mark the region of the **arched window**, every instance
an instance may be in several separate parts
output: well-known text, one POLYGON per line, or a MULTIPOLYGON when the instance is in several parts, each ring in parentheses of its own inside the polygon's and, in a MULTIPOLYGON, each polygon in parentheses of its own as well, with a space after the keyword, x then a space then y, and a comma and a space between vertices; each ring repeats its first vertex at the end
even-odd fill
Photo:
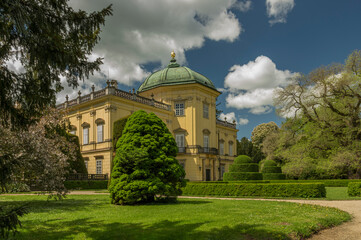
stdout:
POLYGON ((234 155, 233 148, 233 141, 229 141, 229 156, 233 156, 234 155))
POLYGON ((222 138, 219 142, 219 153, 220 155, 224 155, 224 141, 222 138))
POLYGON ((81 125, 83 129, 83 145, 89 144, 89 132, 90 124, 85 122, 81 125))
POLYGON ((97 126, 97 142, 99 143, 104 141, 104 127, 105 121, 103 119, 99 118, 98 117, 95 122, 97 126))

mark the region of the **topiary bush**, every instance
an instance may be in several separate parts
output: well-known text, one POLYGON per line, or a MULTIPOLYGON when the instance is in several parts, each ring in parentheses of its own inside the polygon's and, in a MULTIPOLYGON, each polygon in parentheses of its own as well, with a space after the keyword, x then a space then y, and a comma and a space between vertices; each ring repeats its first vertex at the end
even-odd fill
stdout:
POLYGON ((286 178, 282 171, 280 167, 278 167, 276 162, 272 160, 265 160, 263 165, 262 172, 264 181, 265 180, 282 180, 286 178))
POLYGON ((185 171, 175 158, 178 150, 175 140, 163 121, 153 113, 148 114, 144 111, 140 110, 132 114, 128 119, 120 139, 118 140, 116 154, 114 161, 109 188, 111 200, 112 204, 136 204, 157 201, 182 194, 181 188, 186 185, 185 176, 185 171))
POLYGON ((361 197, 361 183, 359 182, 351 182, 349 183, 348 184, 348 195, 351 197, 357 197, 355 196, 361 197))
POLYGON ((257 171, 259 171, 259 167, 257 163, 253 163, 252 159, 248 156, 244 155, 240 155, 235 158, 234 163, 230 166, 229 171, 228 173, 224 173, 223 180, 226 181, 231 181, 250 180, 262 180, 262 174, 257 171))
POLYGON ((114 122, 113 127, 113 140, 112 138, 113 151, 116 151, 116 146, 118 141, 122 135, 124 128, 129 117, 129 116, 122 118, 114 122))

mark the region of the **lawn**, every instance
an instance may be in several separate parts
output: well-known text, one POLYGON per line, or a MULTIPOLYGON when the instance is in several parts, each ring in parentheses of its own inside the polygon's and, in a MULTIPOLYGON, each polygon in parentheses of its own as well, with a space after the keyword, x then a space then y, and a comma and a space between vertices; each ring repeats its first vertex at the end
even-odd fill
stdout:
POLYGON ((296 203, 244 200, 246 201, 226 200, 180 199, 178 203, 168 204, 159 204, 136 206, 116 206, 109 204, 109 195, 71 195, 63 201, 47 201, 45 196, 0 196, 0 204, 5 205, 10 203, 17 204, 30 203, 31 213, 21 218, 23 224, 17 239, 128 239, 243 239, 297 239, 308 236, 313 232, 321 228, 339 224, 350 219, 349 214, 336 209, 296 203))

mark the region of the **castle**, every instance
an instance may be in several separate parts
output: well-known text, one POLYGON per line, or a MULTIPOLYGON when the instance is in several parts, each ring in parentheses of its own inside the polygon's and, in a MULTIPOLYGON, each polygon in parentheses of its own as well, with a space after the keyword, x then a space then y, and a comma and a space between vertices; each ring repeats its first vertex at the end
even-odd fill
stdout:
POLYGON ((66 116, 70 123, 70 132, 78 136, 82 152, 89 174, 106 174, 110 175, 113 157, 112 140, 113 124, 116 120, 130 115, 137 110, 142 110, 155 113, 166 125, 175 138, 178 148, 177 160, 185 168, 186 178, 192 181, 211 181, 220 180, 233 162, 236 152, 236 141, 237 133, 236 124, 216 119, 216 98, 221 94, 208 78, 186 67, 180 65, 176 62, 174 53, 172 51, 172 59, 167 67, 153 73, 145 79, 137 91, 127 92, 119 89, 115 80, 107 81, 107 87, 96 92, 93 86, 90 94, 81 96, 80 90, 76 99, 70 100, 66 96, 66 101, 58 105, 58 109, 65 110, 66 116))

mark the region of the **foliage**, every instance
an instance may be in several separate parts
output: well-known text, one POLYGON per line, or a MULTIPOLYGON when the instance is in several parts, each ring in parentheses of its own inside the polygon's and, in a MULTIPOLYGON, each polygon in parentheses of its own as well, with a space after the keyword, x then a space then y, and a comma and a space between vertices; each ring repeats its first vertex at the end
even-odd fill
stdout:
POLYGON ((65 124, 61 114, 55 110, 48 109, 43 112, 43 116, 36 125, 30 126, 28 130, 23 130, 13 131, 0 125, 0 184, 3 191, 7 191, 7 184, 25 183, 29 186, 35 186, 50 193, 50 197, 54 196, 60 198, 67 192, 64 185, 65 176, 69 169, 69 158, 76 159, 76 147, 64 137, 57 134, 51 134, 50 129, 54 129, 65 124))
POLYGON ((111 195, 111 202, 114 204, 134 204, 138 203, 151 202, 172 196, 176 196, 181 194, 181 187, 185 186, 185 171, 175 158, 177 153, 177 147, 174 138, 167 128, 163 121, 153 113, 148 114, 141 110, 132 114, 129 118, 123 131, 123 135, 118 141, 116 155, 114 159, 114 166, 112 170, 111 181, 109 188, 111 195))
POLYGON ((246 196, 269 197, 289 197, 312 198, 320 198, 326 196, 326 192, 325 185, 321 183, 279 183, 257 184, 239 183, 217 184, 194 184, 190 183, 183 189, 183 195, 187 196, 196 195, 211 195, 222 196, 246 196))
POLYGON ((356 196, 361 197, 361 183, 359 182, 350 182, 348 185, 348 196, 356 196))
POLYGON ((263 142, 263 151, 267 147, 267 158, 275 160, 283 165, 282 169, 288 178, 301 179, 360 178, 361 174, 361 96, 361 51, 355 51, 347 58, 345 65, 337 64, 319 68, 307 75, 298 75, 291 84, 278 90, 275 97, 275 103, 278 113, 288 117, 279 131, 268 137, 263 142))
POLYGON ((73 180, 67 180, 64 182, 64 186, 69 190, 76 190, 95 189, 107 189, 108 185, 108 180, 91 180, 87 181, 73 180))
POLYGON ((38 0, 25 1, 1 0, 0 5, 0 41, 1 45, 0 58, 0 106, 1 124, 6 125, 10 122, 13 127, 26 126, 41 116, 42 109, 50 104, 55 104, 55 94, 62 89, 61 82, 61 77, 66 77, 68 84, 74 87, 78 86, 78 81, 88 77, 95 71, 99 70, 102 59, 98 58, 94 61, 89 61, 89 56, 95 45, 99 41, 100 27, 105 23, 105 17, 112 14, 111 6, 100 11, 89 14, 81 10, 76 11, 68 6, 68 0, 50 0, 46 1, 38 0), (9 64, 15 60, 21 63, 23 69, 19 71, 13 71, 9 64))
POLYGON ((282 173, 281 168, 282 167, 278 167, 276 162, 272 160, 265 160, 261 171, 263 175, 263 179, 266 180, 278 180, 285 179, 285 175, 282 173))
POLYGON ((275 132, 278 132, 279 128, 275 122, 271 122, 267 123, 264 123, 257 126, 253 129, 251 139, 252 139, 252 143, 257 146, 262 147, 263 139, 264 141, 265 137, 275 132))
MULTIPOLYGON (((73 159, 72 156, 68 156, 69 170, 69 172, 74 172, 79 173, 88 174, 88 172, 85 163, 84 158, 83 158, 81 153, 79 140, 78 136, 68 133, 67 132, 65 136, 67 140, 67 141, 75 146, 75 154, 73 159)), ((65 151, 64 154, 68 155, 67 151, 66 153, 65 151)))
POLYGON ((77 239, 89 238, 94 239, 155 239, 159 240, 178 239, 197 240, 210 239, 214 240, 235 239, 305 239, 314 233, 326 227, 332 227, 350 219, 350 214, 334 208, 329 208, 313 205, 271 201, 249 201, 205 199, 179 199, 175 204, 151 204, 136 206, 125 206, 115 207, 109 203, 108 195, 70 195, 62 201, 46 201, 46 196, 3 196, 0 204, 6 205, 15 201, 32 204, 33 213, 23 217, 26 222, 19 231, 18 238, 22 240, 77 239))
POLYGON ((7 206, 7 207, 0 206, 0 238, 8 239, 10 232, 13 232, 13 234, 17 233, 17 225, 21 226, 21 222, 18 218, 28 213, 28 208, 25 204, 24 206, 11 207, 7 206))
POLYGON ((224 173, 223 180, 226 181, 231 181, 250 180, 262 180, 262 174, 257 172, 259 171, 258 163, 253 163, 251 158, 248 156, 244 155, 240 155, 235 158, 234 163, 230 166, 229 171, 230 172, 224 173))
POLYGON ((264 155, 259 147, 253 144, 252 141, 248 140, 248 138, 244 137, 239 141, 237 139, 237 155, 246 155, 251 157, 255 163, 259 163, 264 157, 264 155))
POLYGON ((112 138, 113 151, 116 151, 117 147, 117 143, 118 141, 122 135, 124 128, 129 117, 129 116, 122 118, 114 122, 113 127, 113 140, 112 138))
POLYGON ((14 183, 10 183, 6 184, 6 185, 4 189, 6 189, 6 191, 4 191, 1 189, 0 188, 0 193, 13 193, 24 192, 28 192, 30 191, 30 187, 26 184, 21 182, 18 182, 14 183))

